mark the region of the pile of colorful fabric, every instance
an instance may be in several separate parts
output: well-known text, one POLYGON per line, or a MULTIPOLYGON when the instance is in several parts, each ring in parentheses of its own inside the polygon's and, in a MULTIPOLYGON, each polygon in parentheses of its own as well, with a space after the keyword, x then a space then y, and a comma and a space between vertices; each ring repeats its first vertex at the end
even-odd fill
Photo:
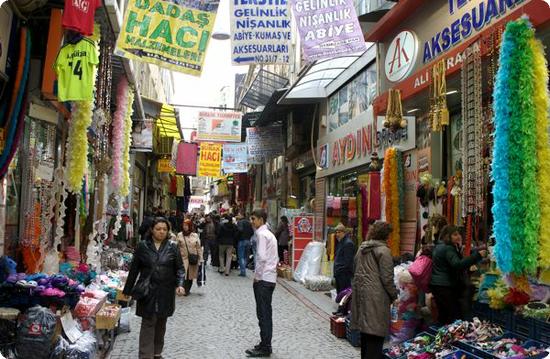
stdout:
POLYGON ((398 299, 394 304, 394 310, 396 318, 392 318, 391 327, 391 343, 399 343, 414 337, 417 329, 420 323, 420 317, 418 305, 418 290, 410 274, 407 269, 411 263, 398 265, 394 269, 395 284, 399 291, 398 299))

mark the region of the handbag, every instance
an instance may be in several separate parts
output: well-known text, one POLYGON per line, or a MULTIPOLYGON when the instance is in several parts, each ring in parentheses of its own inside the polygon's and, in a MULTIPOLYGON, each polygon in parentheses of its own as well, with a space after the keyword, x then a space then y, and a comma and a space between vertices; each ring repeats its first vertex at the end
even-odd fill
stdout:
POLYGON ((426 293, 430 292, 429 288, 429 284, 431 279, 432 269, 432 259, 425 255, 421 255, 409 266, 408 270, 412 277, 417 287, 426 293))
POLYGON ((134 287, 131 293, 133 299, 138 300, 140 300, 148 296, 150 292, 151 282, 151 276, 149 275, 142 280, 140 279, 136 285, 134 287))
POLYGON ((184 236, 184 243, 186 247, 188 254, 188 259, 189 265, 197 265, 199 261, 199 256, 196 254, 191 254, 188 247, 187 242, 184 236))

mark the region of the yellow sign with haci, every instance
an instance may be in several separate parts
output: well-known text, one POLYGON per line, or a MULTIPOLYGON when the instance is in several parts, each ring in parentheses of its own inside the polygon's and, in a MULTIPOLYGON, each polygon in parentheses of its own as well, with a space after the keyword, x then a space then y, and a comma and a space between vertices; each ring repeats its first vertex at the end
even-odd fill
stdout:
POLYGON ((198 176, 211 177, 220 177, 221 165, 221 157, 222 143, 212 143, 202 142, 200 145, 200 150, 199 165, 198 176))
POLYGON ((152 63, 173 70, 193 75, 200 76, 202 70, 208 43, 210 39, 216 15, 217 5, 213 2, 205 0, 202 4, 202 9, 198 9, 179 5, 167 1, 151 0, 128 0, 123 26, 116 44, 115 54, 131 59, 152 63))

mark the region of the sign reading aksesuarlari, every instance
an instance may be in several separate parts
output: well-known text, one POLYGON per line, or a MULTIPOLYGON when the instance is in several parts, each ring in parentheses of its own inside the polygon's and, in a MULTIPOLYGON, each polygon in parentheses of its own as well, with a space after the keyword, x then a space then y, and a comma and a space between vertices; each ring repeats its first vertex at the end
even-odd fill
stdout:
POLYGON ((117 43, 115 54, 131 59, 153 63, 177 71, 193 75, 200 76, 216 15, 218 1, 212 0, 206 0, 196 5, 190 1, 188 6, 181 6, 171 2, 158 0, 130 0, 127 5, 124 21, 117 43))
POLYGON ((290 52, 291 30, 290 11, 286 0, 231 0, 231 27, 232 49, 232 63, 237 64, 268 64, 277 63, 288 64, 290 59, 289 50, 290 52))

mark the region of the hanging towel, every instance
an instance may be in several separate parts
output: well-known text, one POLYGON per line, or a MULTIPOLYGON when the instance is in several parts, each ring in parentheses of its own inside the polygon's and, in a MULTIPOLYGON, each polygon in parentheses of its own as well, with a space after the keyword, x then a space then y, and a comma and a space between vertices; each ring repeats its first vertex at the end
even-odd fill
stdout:
POLYGON ((336 217, 340 217, 341 215, 341 202, 342 198, 340 197, 334 197, 333 204, 333 216, 336 217))
POLYGON ((332 196, 327 196, 326 201, 327 213, 327 217, 332 217, 334 201, 334 197, 332 196))

